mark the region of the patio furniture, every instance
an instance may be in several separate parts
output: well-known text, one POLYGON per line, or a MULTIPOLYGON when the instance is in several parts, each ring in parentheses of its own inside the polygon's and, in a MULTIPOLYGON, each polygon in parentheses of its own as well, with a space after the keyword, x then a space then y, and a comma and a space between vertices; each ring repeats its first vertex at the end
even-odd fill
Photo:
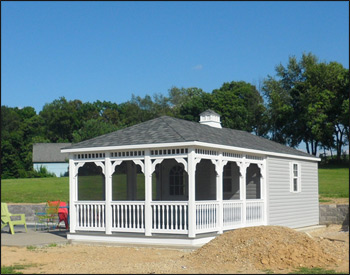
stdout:
POLYGON ((68 213, 69 206, 67 206, 66 202, 60 202, 60 204, 58 212, 59 219, 58 226, 59 228, 59 225, 63 220, 65 224, 65 227, 68 231, 69 227, 68 216, 69 211, 68 213))
POLYGON ((11 234, 14 234, 14 226, 17 225, 24 225, 26 231, 27 233, 27 228, 25 218, 25 214, 13 214, 8 211, 8 208, 7 203, 1 203, 1 224, 2 222, 1 229, 2 229, 7 225, 9 225, 9 229, 11 232, 11 234), (20 217, 20 219, 12 220, 11 217, 20 217))
POLYGON ((36 212, 35 215, 36 215, 35 230, 37 230, 37 228, 46 229, 49 231, 51 229, 49 228, 54 229, 58 226, 59 220, 58 212, 60 204, 60 201, 48 201, 45 208, 45 212, 36 212))

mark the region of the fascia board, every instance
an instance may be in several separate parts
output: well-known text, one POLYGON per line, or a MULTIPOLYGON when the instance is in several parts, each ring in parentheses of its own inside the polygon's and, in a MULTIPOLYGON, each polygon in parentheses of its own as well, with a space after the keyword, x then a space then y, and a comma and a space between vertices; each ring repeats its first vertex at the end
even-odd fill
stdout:
POLYGON ((322 160, 320 158, 312 157, 307 157, 289 154, 271 152, 269 151, 265 151, 253 149, 244 148, 231 146, 213 144, 209 143, 199 142, 194 142, 196 146, 210 147, 219 149, 230 150, 249 153, 260 154, 266 156, 273 156, 287 158, 296 159, 309 160, 314 161, 318 161, 322 160))
POLYGON ((80 148, 72 149, 61 149, 61 153, 74 153, 95 152, 106 151, 123 150, 146 149, 162 148, 171 147, 196 146, 201 147, 221 149, 227 150, 231 150, 239 152, 246 153, 258 154, 266 156, 272 156, 295 159, 314 161, 320 161, 320 158, 312 157, 301 156, 288 154, 265 151, 238 147, 223 145, 194 141, 188 141, 190 142, 166 143, 142 144, 136 145, 111 146, 99 147, 80 148))

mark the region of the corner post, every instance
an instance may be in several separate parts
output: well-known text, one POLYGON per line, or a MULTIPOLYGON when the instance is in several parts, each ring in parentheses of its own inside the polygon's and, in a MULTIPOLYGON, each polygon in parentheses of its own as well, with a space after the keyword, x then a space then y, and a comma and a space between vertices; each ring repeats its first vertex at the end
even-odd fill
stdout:
POLYGON ((189 192, 188 201, 188 236, 191 238, 195 238, 196 234, 196 215, 195 194, 195 173, 196 169, 195 154, 195 149, 193 148, 189 148, 188 151, 188 188, 189 192))
POLYGON ((73 154, 70 154, 69 157, 69 209, 69 225, 70 233, 75 233, 76 223, 76 207, 75 203, 77 200, 77 194, 76 190, 77 186, 76 177, 77 173, 74 162, 73 154))
POLYGON ((216 191, 217 195, 216 199, 218 203, 218 214, 217 218, 218 220, 218 226, 219 228, 218 233, 221 234, 223 233, 223 183, 223 169, 224 167, 227 163, 227 161, 223 161, 222 154, 222 152, 219 152, 219 158, 217 162, 216 160, 215 166, 216 174, 217 172, 216 179, 216 191))
POLYGON ((247 168, 249 165, 250 164, 246 162, 246 155, 243 156, 243 161, 238 164, 240 169, 240 175, 241 173, 240 180, 240 199, 242 202, 242 219, 241 221, 243 226, 247 225, 246 224, 246 172, 247 168))
POLYGON ((152 168, 152 164, 150 156, 150 150, 145 150, 145 167, 144 171, 145 179, 145 215, 144 219, 145 223, 145 234, 146 236, 150 236, 152 235, 151 231, 152 227, 152 210, 151 206, 152 196, 152 172, 151 174, 152 168))
POLYGON ((112 234, 112 204, 111 206, 112 198, 112 170, 110 157, 107 152, 106 154, 105 161, 105 233, 108 234, 112 234))

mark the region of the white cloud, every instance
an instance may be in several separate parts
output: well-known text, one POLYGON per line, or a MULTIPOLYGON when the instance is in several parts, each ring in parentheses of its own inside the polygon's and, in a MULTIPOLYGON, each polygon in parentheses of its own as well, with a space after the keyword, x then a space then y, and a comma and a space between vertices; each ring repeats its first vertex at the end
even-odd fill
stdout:
POLYGON ((203 66, 202 64, 199 64, 195 66, 191 69, 196 70, 200 70, 204 67, 203 66))

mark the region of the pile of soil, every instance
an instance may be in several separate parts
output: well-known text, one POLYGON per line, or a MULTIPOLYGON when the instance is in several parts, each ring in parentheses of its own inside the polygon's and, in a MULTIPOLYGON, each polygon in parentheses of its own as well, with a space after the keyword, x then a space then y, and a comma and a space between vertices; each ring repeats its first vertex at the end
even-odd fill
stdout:
POLYGON ((39 247, 31 249, 24 247, 1 246, 1 264, 5 266, 20 265, 28 265, 24 270, 18 270, 26 274, 137 274, 222 274, 226 273, 231 274, 244 273, 249 274, 272 273, 286 274, 300 267, 322 267, 326 269, 333 269, 338 272, 349 274, 349 231, 343 232, 340 225, 333 225, 325 228, 311 230, 306 233, 296 231, 285 227, 271 226, 265 226, 246 228, 226 232, 202 247, 193 251, 161 248, 143 247, 130 247, 101 245, 73 244, 39 247))
POLYGON ((337 258, 325 251, 324 246, 304 233, 285 227, 279 226, 259 226, 255 227, 244 228, 226 232, 192 253, 188 255, 188 259, 207 264, 215 265, 218 268, 223 266, 246 269, 251 268, 262 270, 286 270, 301 267, 327 267, 338 263, 337 258))

